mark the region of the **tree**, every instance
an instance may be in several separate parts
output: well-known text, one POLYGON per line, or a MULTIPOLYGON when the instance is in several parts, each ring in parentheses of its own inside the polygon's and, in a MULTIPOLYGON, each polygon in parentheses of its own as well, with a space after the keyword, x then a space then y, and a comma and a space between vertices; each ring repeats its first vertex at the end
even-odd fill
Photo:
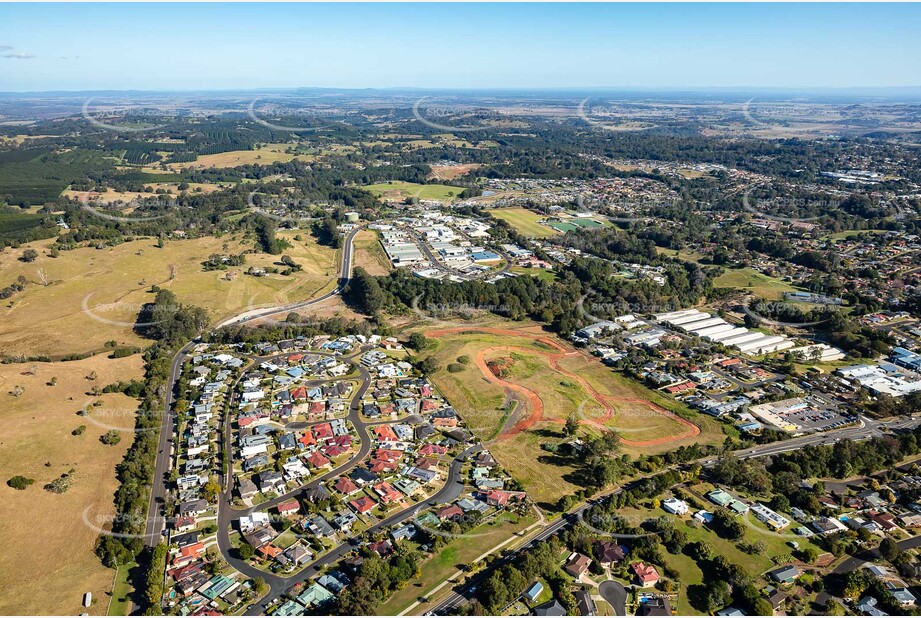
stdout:
POLYGON ((24 262, 32 262, 36 260, 38 256, 38 252, 35 250, 30 248, 25 250, 21 255, 20 260, 24 262))
POLYGON ((239 546, 238 550, 241 560, 250 560, 255 554, 255 548, 248 543, 243 543, 239 546))
POLYGON ((25 490, 26 488, 34 483, 34 479, 29 478, 19 475, 18 475, 11 478, 7 481, 7 485, 12 488, 19 490, 25 490))
POLYGON ((167 548, 166 544, 160 543, 154 548, 149 569, 147 573, 145 592, 145 599, 151 609, 158 610, 156 613, 160 613, 159 610, 162 599, 163 591, 163 583, 164 571, 166 566, 167 548))
POLYGON ((895 561, 898 557, 901 551, 897 542, 890 538, 884 538, 879 547, 880 553, 885 559, 891 562, 895 561))
POLYGON ((121 440, 121 436, 117 430, 111 430, 99 437, 100 441, 104 444, 113 446, 118 444, 121 440))
POLYGON ((564 428, 564 434, 569 437, 573 436, 578 432, 579 422, 576 414, 571 414, 567 419, 564 428))
POLYGON ((204 496, 209 503, 212 503, 216 502, 217 498, 221 491, 221 486, 216 482, 210 479, 203 487, 203 492, 204 496))
POLYGON ((434 356, 429 356, 422 360, 420 365, 420 369, 423 373, 427 374, 431 374, 436 372, 439 367, 436 360, 434 356))
POLYGON ((345 292, 345 298, 351 302, 359 311, 368 315, 373 315, 384 308, 384 293, 376 278, 371 275, 364 269, 356 266, 351 280, 345 292))
POLYGON ((410 335, 408 342, 410 347, 411 347, 415 350, 420 351, 428 348, 429 342, 425 335, 420 332, 415 332, 410 335))

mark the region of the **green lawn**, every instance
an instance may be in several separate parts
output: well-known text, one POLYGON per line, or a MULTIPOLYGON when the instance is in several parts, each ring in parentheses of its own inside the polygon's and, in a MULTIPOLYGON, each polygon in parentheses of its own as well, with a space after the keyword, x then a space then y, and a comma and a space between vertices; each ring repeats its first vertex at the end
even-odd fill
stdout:
POLYGON ((713 281, 713 288, 733 288, 749 290, 759 297, 767 299, 781 299, 784 292, 792 292, 798 290, 795 287, 778 279, 766 276, 751 268, 744 268, 740 269, 728 269, 713 281))
POLYGON ((112 616, 127 616, 130 604, 129 596, 133 592, 133 588, 128 580, 130 571, 138 566, 138 563, 129 563, 119 567, 117 571, 113 588, 111 601, 108 610, 107 615, 112 616))
POLYGON ((389 182, 370 185, 362 187, 376 196, 401 200, 411 196, 426 200, 450 201, 457 197, 464 189, 459 187, 437 184, 420 184, 401 181, 387 181, 389 182))
POLYGON ((696 263, 700 263, 700 260, 704 258, 704 254, 698 252, 690 249, 686 249, 678 250, 660 247, 656 246, 657 253, 682 260, 696 263))
POLYGON ((536 277, 545 281, 551 283, 557 280, 557 276, 555 270, 540 268, 529 268, 517 266, 513 266, 510 270, 511 272, 516 274, 536 277))
POLYGON ((494 217, 504 220, 519 232, 524 235, 537 238, 544 238, 556 235, 558 231, 537 222, 546 218, 542 215, 523 208, 501 208, 488 211, 494 217))

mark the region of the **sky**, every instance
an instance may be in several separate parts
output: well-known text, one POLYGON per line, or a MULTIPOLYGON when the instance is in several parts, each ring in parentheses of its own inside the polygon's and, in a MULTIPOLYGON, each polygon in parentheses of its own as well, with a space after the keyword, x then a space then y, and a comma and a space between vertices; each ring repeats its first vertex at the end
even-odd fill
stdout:
POLYGON ((0 4, 0 91, 245 89, 303 87, 362 88, 414 87, 427 88, 662 88, 749 87, 816 88, 921 86, 921 4, 46 4, 0 4))

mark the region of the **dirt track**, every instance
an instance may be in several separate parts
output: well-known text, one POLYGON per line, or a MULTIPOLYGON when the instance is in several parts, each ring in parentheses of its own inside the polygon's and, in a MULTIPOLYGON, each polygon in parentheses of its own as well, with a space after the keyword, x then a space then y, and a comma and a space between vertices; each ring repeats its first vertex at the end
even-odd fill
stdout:
POLYGON ((538 394, 524 386, 504 380, 494 375, 487 365, 485 358, 489 353, 496 352, 521 351, 540 354, 546 357, 555 370, 580 384, 605 410, 605 414, 597 419, 584 419, 579 422, 603 428, 605 422, 610 421, 615 415, 614 403, 631 403, 645 405, 653 412, 670 418, 687 429, 680 434, 665 436, 648 440, 631 440, 621 437, 621 442, 627 446, 636 447, 658 446, 700 435, 700 427, 647 400, 612 396, 600 393, 582 377, 562 368, 559 363, 561 358, 583 354, 577 350, 565 347, 560 343, 541 334, 520 330, 501 329, 486 327, 461 327, 456 328, 431 330, 425 333, 428 338, 470 332, 479 332, 530 339, 553 348, 558 352, 547 352, 516 346, 497 346, 481 350, 476 354, 475 362, 485 379, 526 397, 530 404, 529 415, 502 432, 497 439, 502 440, 511 438, 543 421, 563 424, 566 420, 558 418, 543 419, 544 404, 538 394))

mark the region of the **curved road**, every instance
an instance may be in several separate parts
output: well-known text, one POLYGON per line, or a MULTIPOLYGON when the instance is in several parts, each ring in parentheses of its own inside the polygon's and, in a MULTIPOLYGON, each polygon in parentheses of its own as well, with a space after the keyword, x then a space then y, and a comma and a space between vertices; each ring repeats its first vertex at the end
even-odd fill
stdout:
MULTIPOLYGON (((173 436, 175 432, 175 417, 172 410, 175 387, 187 354, 195 343, 190 341, 178 351, 171 362, 169 386, 164 398, 157 457, 152 482, 151 494, 145 531, 145 544, 150 547, 157 545, 161 539, 166 523, 163 507, 167 494, 166 488, 172 455, 173 436)), ((341 293, 350 280, 353 267, 354 237, 365 227, 359 224, 346 235, 343 246, 343 252, 337 285, 335 289, 319 297, 308 300, 256 311, 248 311, 226 320, 217 325, 218 328, 257 318, 267 317, 300 309, 322 302, 341 293)))
MULTIPOLYGON (((250 578, 262 577, 270 587, 268 594, 250 608, 248 615, 259 615, 290 588, 311 578, 324 566, 336 561, 354 549, 357 541, 351 538, 325 554, 295 575, 285 577, 258 569, 235 556, 230 541, 231 521, 258 509, 267 509, 304 492, 331 478, 347 472, 363 462, 371 451, 372 443, 366 427, 380 423, 366 423, 361 420, 361 401, 371 384, 371 375, 353 359, 364 350, 360 350, 345 358, 357 368, 361 384, 352 398, 347 419, 353 425, 360 441, 358 452, 344 464, 313 479, 309 484, 248 509, 234 509, 232 505, 232 472, 222 479, 223 491, 219 498, 217 521, 217 544, 225 560, 237 571, 250 578)), ((167 523, 163 508, 167 495, 167 484, 173 456, 173 440, 176 428, 176 419, 172 409, 175 396, 175 385, 181 373, 183 364, 195 342, 189 342, 178 351, 171 362, 169 387, 165 396, 156 461, 145 533, 145 544, 154 548, 161 540, 167 523)), ((373 532, 399 523, 414 516, 422 508, 452 501, 461 495, 465 486, 460 473, 463 461, 484 448, 479 444, 470 447, 456 457, 450 467, 444 486, 424 503, 403 510, 371 526, 366 532, 373 532)), ((363 228, 358 226, 346 236, 338 284, 334 290, 319 297, 278 307, 246 312, 219 323, 218 328, 259 318, 273 316, 314 305, 340 293, 348 283, 352 270, 354 236, 363 228)), ((225 452, 232 452, 230 424, 225 423, 220 443, 225 452)), ((235 389, 231 388, 227 408, 232 404, 235 389)), ((250 361, 261 361, 265 358, 251 356, 250 361)))
POLYGON ((285 305, 256 310, 249 310, 236 316, 227 319, 217 325, 219 328, 260 318, 268 317, 304 308, 324 301, 341 293, 350 280, 353 266, 354 238, 365 226, 359 225, 349 232, 344 240, 342 260, 337 285, 332 291, 318 297, 285 305))

